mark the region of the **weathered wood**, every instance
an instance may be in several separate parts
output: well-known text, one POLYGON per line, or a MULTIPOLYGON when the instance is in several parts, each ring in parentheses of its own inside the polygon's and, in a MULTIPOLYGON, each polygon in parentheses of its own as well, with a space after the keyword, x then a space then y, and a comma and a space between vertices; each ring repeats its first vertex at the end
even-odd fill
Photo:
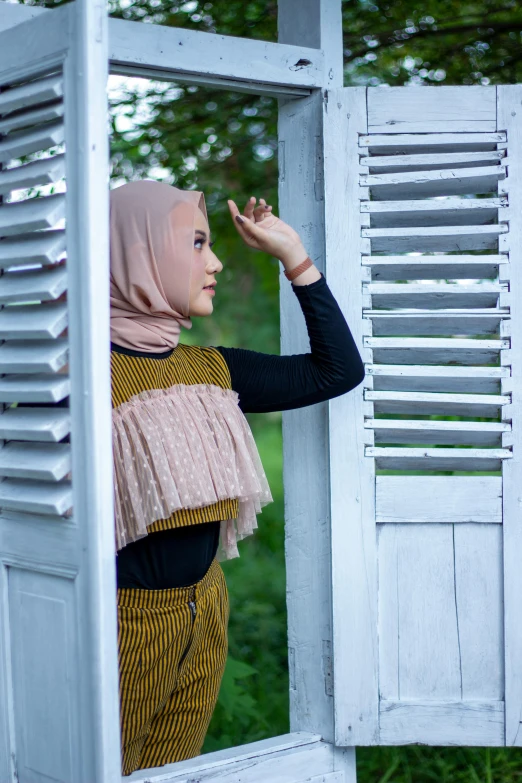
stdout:
POLYGON ((390 135, 390 131, 383 134, 374 133, 360 136, 359 141, 360 147, 379 154, 409 154, 414 151, 418 153, 431 153, 435 150, 447 152, 462 152, 463 146, 468 151, 496 150, 498 145, 506 142, 507 137, 505 132, 481 133, 469 132, 469 128, 459 133, 451 133, 446 131, 439 133, 401 133, 390 135))
MULTIPOLYGON (((341 745, 374 744, 378 735, 378 678, 376 548, 374 516, 374 461, 364 459, 363 394, 360 388, 350 394, 329 401, 329 424, 332 543, 335 711, 336 742, 341 745)), ((366 132, 366 98, 364 89, 349 91, 330 92, 325 117, 325 208, 328 216, 326 240, 327 274, 329 284, 347 319, 357 342, 361 346, 362 330, 362 291, 355 282, 360 275, 360 255, 368 249, 361 237, 359 210, 345 210, 345 204, 355 203, 358 196, 357 174, 358 134, 366 132), (335 261, 339 247, 351 248, 344 265, 335 261)))
POLYGON ((498 746, 503 744, 504 728, 504 701, 471 700, 467 702, 447 701, 440 703, 431 700, 403 702, 382 700, 381 705, 381 740, 384 745, 399 745, 417 743, 452 746, 464 745, 468 746, 498 746))
POLYGON ((59 194, 43 198, 34 198, 0 206, 0 237, 10 236, 44 229, 54 228, 57 223, 65 217, 65 195, 59 194))
POLYGON ((0 339, 45 339, 58 337, 66 327, 68 322, 68 314, 67 305, 63 303, 51 303, 47 304, 22 305, 10 306, 0 310, 0 339))
POLYGON ((310 0, 284 0, 277 3, 279 40, 294 46, 302 46, 305 41, 307 46, 316 49, 322 50, 324 57, 322 87, 327 89, 343 87, 343 55, 342 32, 342 18, 341 5, 337 2, 310 0))
POLYGON ((442 448, 412 447, 375 447, 367 446, 365 456, 374 458, 378 468, 394 470, 426 470, 497 471, 501 470, 502 460, 509 460, 512 456, 512 452, 508 449, 442 448))
MULTIPOLYGON (((328 76, 324 71, 324 56, 322 48, 316 48, 250 39, 207 33, 202 44, 201 33, 197 31, 160 25, 150 25, 118 19, 109 19, 110 72, 169 81, 184 81, 196 84, 217 86, 241 92, 279 96, 304 96, 328 83, 328 76)), ((13 10, 11 23, 9 17, 10 9, 3 9, 0 30, 21 23, 24 11, 29 19, 34 13, 32 8, 13 10)), ((42 22, 46 13, 56 13, 54 9, 38 15, 42 22)))
POLYGON ((372 358, 375 363, 406 364, 418 365, 425 364, 432 364, 436 365, 448 363, 464 365, 472 365, 491 364, 498 361, 501 349, 509 347, 509 340, 470 340, 454 338, 438 338, 376 337, 374 338, 365 338, 365 346, 372 348, 372 358), (477 345, 466 345, 467 342, 473 342, 477 345))
POLYGON ((72 507, 72 489, 70 481, 53 482, 33 481, 14 479, 4 479, 0 484, 0 507, 5 510, 25 512, 29 514, 37 514, 61 516, 72 507))
POLYGON ((504 569, 504 631, 505 643, 504 652, 506 704, 505 708, 506 722, 505 742, 507 746, 522 746, 522 679, 520 675, 519 664, 522 654, 522 625, 520 621, 520 597, 522 593, 522 570, 520 566, 522 550, 522 541, 520 488, 522 484, 522 309, 520 305, 522 301, 522 228, 521 224, 522 196, 522 163, 520 156, 522 141, 521 109, 522 97, 522 88, 517 85, 508 87, 498 86, 498 127, 507 132, 509 149, 513 151, 513 159, 506 185, 509 193, 509 208, 510 234, 509 245, 500 249, 509 249, 510 269, 510 289, 513 300, 511 319, 513 339, 511 352, 512 398, 509 415, 513 428, 513 459, 507 461, 503 468, 503 494, 504 534, 503 547, 504 569))
POLYGON ((57 372, 68 363, 68 340, 63 339, 23 341, 17 340, 4 342, 0 347, 0 374, 13 373, 50 373, 57 372))
POLYGON ((388 173, 394 171, 405 171, 410 169, 421 170, 430 170, 436 168, 452 168, 456 166, 472 166, 484 164, 499 163, 506 155, 505 149, 475 152, 451 152, 441 153, 431 152, 427 154, 405 154, 361 156, 360 161, 361 167, 370 169, 369 173, 381 172, 388 173))
POLYGON ((378 281, 404 279, 455 279, 492 278, 497 276, 499 264, 505 264, 508 257, 498 254, 489 254, 484 256, 468 255, 439 255, 417 256, 366 256, 362 258, 362 265, 370 268, 373 281, 378 281))
POLYGON ((12 112, 34 107, 40 104, 46 103, 63 98, 63 81, 61 75, 54 74, 48 77, 40 78, 19 86, 13 87, 6 91, 0 94, 0 115, 4 115, 12 112))
POLYGON ((398 391, 379 391, 365 390, 365 399, 374 403, 375 412, 384 413, 409 413, 419 415, 456 415, 474 417, 497 418, 501 407, 509 404, 510 400, 508 396, 489 394, 475 394, 441 393, 398 391))
POLYGON ((0 163, 4 163, 12 159, 18 158, 31 153, 43 151, 55 146, 60 145, 64 142, 64 125, 61 121, 47 125, 43 125, 37 129, 31 129, 7 135, 3 141, 0 141, 0 163))
POLYGON ((70 413, 68 409, 60 408, 43 408, 33 407, 31 408, 9 408, 0 415, 0 438, 4 440, 36 441, 45 442, 60 442, 70 431, 70 413))
POLYGON ((126 779, 131 783, 191 783, 196 780, 201 781, 211 781, 218 780, 222 783, 264 783, 269 780, 275 783, 301 783, 306 780, 312 783, 336 783, 345 779, 335 772, 335 750, 317 736, 307 735, 303 732, 288 735, 211 753, 188 760, 153 769, 136 771, 126 779))
POLYGON ((458 622, 455 611, 452 527, 448 525, 414 525, 384 526, 379 533, 379 563, 387 564, 379 571, 379 597, 380 613, 394 619, 397 625, 393 626, 390 620, 382 630, 386 632, 380 640, 380 659, 390 658, 396 662, 396 669, 389 672, 392 676, 391 682, 381 677, 381 718, 385 712, 382 701, 390 698, 401 701, 410 699, 456 700, 461 697, 458 622), (437 640, 438 654, 432 655, 434 636, 437 640))
POLYGON ((509 312, 498 309, 474 308, 459 311, 454 309, 442 308, 434 311, 408 312, 397 310, 387 313, 380 310, 364 310, 364 317, 371 320, 372 336, 405 336, 416 335, 420 336, 465 335, 481 336, 491 334, 499 335, 502 321, 508 317, 509 312))
POLYGON ((508 367, 434 366, 424 366, 380 364, 370 364, 366 368, 366 380, 371 379, 373 389, 383 391, 390 390, 416 392, 458 392, 495 394, 501 391, 501 379, 508 379, 510 372, 508 367))
MULTIPOLYGON (((326 694, 323 660, 323 641, 332 639, 331 607, 330 514, 328 500, 327 410, 326 403, 283 413, 283 475, 285 490, 285 530, 290 688, 290 730, 319 732, 329 742, 334 737, 332 697, 326 694)), ((324 272, 324 207, 321 157, 317 165, 317 138, 322 138, 322 97, 317 95, 308 99, 281 102, 279 109, 279 200, 281 217, 300 233, 308 253, 320 270, 324 272)), ((297 300, 285 278, 281 275, 280 288, 281 335, 281 355, 309 352, 305 325, 297 300)))
POLYGON ((247 40, 230 36, 206 33, 204 47, 197 31, 180 28, 111 19, 109 25, 111 72, 127 75, 140 75, 155 79, 183 81, 185 77, 194 83, 219 85, 235 90, 283 97, 287 95, 303 96, 310 93, 310 88, 319 88, 323 82, 323 52, 318 49, 252 39, 247 40))
POLYGON ((17 271, 4 273, 0 279, 0 303, 13 303, 44 302, 56 300, 67 291, 67 272, 64 266, 58 266, 50 269, 42 269, 34 271, 17 271))
POLYGON ((503 635, 503 565, 502 561, 503 529, 497 525, 462 524, 454 527, 455 582, 456 604, 458 608, 460 652, 462 679, 462 700, 481 699, 503 700, 504 696, 503 635), (480 626, 480 635, 477 639, 477 630, 480 626))
POLYGON ((417 87, 410 87, 407 91, 400 88, 368 88, 368 129, 370 133, 409 133, 471 131, 495 132, 497 128, 496 121, 496 87, 458 86, 437 88, 436 101, 432 88, 428 90, 417 87))
POLYGON ((477 226, 410 227, 388 228, 362 228, 362 236, 371 240, 371 252, 397 253, 402 252, 423 252, 434 251, 441 252, 469 250, 497 250, 499 236, 507 232, 508 228, 506 224, 477 226))
POLYGON ((38 403, 59 402, 70 394, 70 382, 68 376, 50 374, 18 375, 12 374, 0 378, 0 402, 9 403, 17 402, 38 403))
POLYGON ((64 253, 65 247, 65 230, 53 230, 44 232, 19 236, 14 238, 4 239, 0 242, 0 268, 5 269, 11 266, 39 264, 53 264, 60 260, 64 253))
POLYGON ((82 722, 77 754, 82 760, 81 776, 102 783, 118 779, 121 774, 118 679, 116 607, 112 599, 116 586, 111 432, 109 310, 109 165, 106 129, 107 101, 105 86, 108 78, 108 22, 105 5, 82 0, 70 6, 71 43, 64 73, 64 99, 66 108, 67 190, 66 215, 68 254, 68 283, 71 407, 72 424, 71 437, 74 518, 78 528, 82 559, 76 584, 78 613, 83 619, 78 629, 78 647, 88 663, 81 667, 79 686, 82 722))
POLYGON ((376 444, 385 443, 409 444, 472 445, 478 447, 502 445, 502 432, 511 432, 511 425, 505 422, 470 422, 405 420, 367 419, 364 426, 374 432, 376 444))
POLYGON ((21 443, 12 441, 0 449, 0 475, 8 477, 41 480, 57 481, 65 477, 71 471, 71 450, 69 444, 55 443, 21 443))
POLYGON ((65 175, 65 156, 62 154, 58 154, 20 166, 0 171, 0 195, 5 195, 15 190, 33 187, 39 185, 54 184, 61 180, 65 175))
POLYGON ((479 476, 475 477, 459 476, 434 477, 430 476, 376 476, 376 523, 447 523, 451 524, 462 523, 502 524, 502 478, 479 476), (437 497, 437 503, 426 503, 428 497, 437 497))
MULTIPOLYGON (((32 125, 37 125, 44 122, 48 122, 62 118, 64 114, 64 108, 62 100, 53 103, 40 106, 33 110, 17 113, 0 120, 0 133, 6 134, 14 130, 18 130, 32 125)), ((1 95, 7 95, 7 92, 1 95)))
POLYGON ((468 307, 473 308, 484 308, 496 306, 499 296, 503 292, 507 292, 508 288, 506 284, 489 281, 477 284, 459 283, 411 283, 405 284, 383 283, 370 283, 365 286, 365 290, 372 298, 372 306, 385 307, 391 309, 404 308, 428 309, 433 308, 456 309, 468 307))
POLYGON ((503 180, 506 175, 506 169, 502 166, 492 166, 463 169, 426 171, 416 173, 410 172, 390 174, 361 175, 360 180, 361 187, 370 188, 373 199, 386 201, 400 199, 408 200, 415 198, 459 195, 496 193, 499 181, 503 180))
POLYGON ((425 200, 371 201, 361 201, 361 212, 370 218, 370 227, 377 228, 409 226, 410 227, 421 226, 480 225, 496 223, 498 219, 502 219, 502 211, 507 205, 507 198, 503 195, 501 198, 467 199, 451 197, 437 201, 430 199, 425 200))

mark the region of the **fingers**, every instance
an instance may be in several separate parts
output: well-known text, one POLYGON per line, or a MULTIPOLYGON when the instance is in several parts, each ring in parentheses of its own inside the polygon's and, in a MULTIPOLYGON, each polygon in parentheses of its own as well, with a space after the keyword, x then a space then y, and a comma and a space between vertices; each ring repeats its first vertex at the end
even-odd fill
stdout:
MULTIPOLYGON (((272 206, 266 204, 266 200, 262 198, 259 199, 259 205, 256 206, 256 197, 251 197, 246 203, 243 213, 243 217, 253 223, 258 223, 262 221, 266 215, 272 215, 272 206)), ((235 219, 237 215, 241 215, 237 206, 232 199, 228 199, 227 201, 232 218, 235 219)))
POLYGON ((243 214, 244 217, 251 221, 255 221, 254 212, 255 205, 256 201, 256 197, 252 197, 246 202, 243 214))

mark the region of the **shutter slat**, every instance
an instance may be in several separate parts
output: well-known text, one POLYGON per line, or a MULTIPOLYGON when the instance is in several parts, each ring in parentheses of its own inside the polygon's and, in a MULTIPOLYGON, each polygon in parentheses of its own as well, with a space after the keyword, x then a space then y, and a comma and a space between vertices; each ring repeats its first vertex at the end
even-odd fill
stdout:
POLYGON ((68 341, 62 337, 54 340, 28 341, 9 341, 0 346, 0 374, 13 373, 51 373, 59 371, 68 362, 68 341))
POLYGON ((65 250, 66 235, 64 230, 52 230, 8 239, 0 241, 0 268, 4 269, 12 266, 23 265, 42 264, 46 265, 55 263, 62 257, 65 250))
POLYGON ((0 171, 0 195, 5 195, 14 190, 24 189, 47 184, 55 184, 65 176, 65 158, 64 154, 58 154, 39 160, 35 161, 13 168, 0 171))
POLYGON ((500 294, 508 291, 507 285, 502 283, 490 282, 477 284, 453 284, 449 283, 427 284, 414 284, 372 283, 365 286, 365 290, 371 297, 372 307, 429 309, 448 308, 456 309, 465 308, 495 308, 500 294))
POLYGON ((467 151, 495 150, 499 143, 504 144, 507 140, 506 132, 497 132, 489 133, 452 133, 418 134, 383 134, 361 135, 359 139, 359 147, 383 154, 403 154, 410 153, 414 147, 416 152, 432 153, 434 149, 447 152, 460 151, 465 147, 467 151))
POLYGON ((492 278, 497 276, 499 264, 506 264, 508 257, 498 254, 490 254, 482 256, 470 255, 407 256, 362 256, 362 265, 371 269, 372 279, 376 281, 407 279, 413 280, 428 279, 455 279, 492 278))
POLYGON ((503 460, 511 458, 513 453, 507 449, 462 449, 454 448, 450 449, 438 448, 434 449, 424 448, 415 449, 405 448, 367 447, 365 455, 375 459, 378 467, 382 469, 393 470, 447 470, 470 471, 497 471, 501 470, 503 460))
POLYGON ((410 444, 419 443, 425 445, 433 444, 456 445, 467 445, 479 447, 502 447, 502 433, 511 431, 511 425, 504 422, 469 422, 402 420, 369 419, 365 421, 364 427, 374 431, 376 443, 397 443, 410 444))
MULTIPOLYGON (((419 338, 419 344, 415 346, 409 346, 405 337, 402 343, 398 340, 393 344, 376 345, 372 350, 372 358, 375 363, 406 364, 431 364, 436 365, 448 363, 460 365, 478 365, 494 363, 498 361, 501 347, 499 339, 496 347, 481 346, 459 347, 441 344, 436 346, 430 346, 429 341, 438 342, 436 338, 426 338, 424 345, 420 341, 424 338, 419 338)), ((487 343, 488 341, 471 340, 470 342, 487 343)), ((386 340, 391 338, 374 338, 386 340)), ((448 342, 457 342, 455 339, 448 342)))
POLYGON ((9 306, 0 310, 0 339, 24 339, 29 340, 54 338, 59 336, 67 326, 67 305, 63 303, 50 303, 50 304, 19 306, 9 306))
POLYGON ((376 251, 385 253, 412 252, 479 250, 497 250, 499 236, 507 232, 508 228, 504 223, 497 225, 475 226, 408 227, 388 228, 362 228, 362 236, 371 240, 372 253, 376 251))
POLYGON ((18 271, 6 273, 0 277, 0 303, 44 301, 56 300, 66 291, 67 283, 67 272, 65 266, 61 265, 55 268, 32 271, 18 271))
POLYGON ((407 172, 391 174, 360 175, 360 186, 371 188, 373 199, 389 201, 401 199, 410 200, 414 198, 472 194, 483 194, 497 192, 498 182, 506 178, 506 169, 503 165, 462 169, 442 170, 418 172, 407 172))
POLYGON ((507 310, 485 309, 473 309, 465 310, 442 309, 417 312, 411 310, 403 311, 399 310, 389 313, 378 310, 364 310, 364 317, 372 320, 372 336, 403 336, 416 335, 420 336, 441 335, 474 335, 495 334, 499 332, 501 322, 510 314, 507 310))
POLYGON ((44 229, 53 228, 65 215, 65 197, 62 193, 42 198, 34 198, 23 201, 7 204, 0 206, 0 237, 9 236, 44 229))
POLYGON ((7 162, 14 158, 18 158, 39 151, 45 150, 55 146, 60 145, 64 142, 64 126, 63 122, 58 122, 39 127, 37 130, 23 131, 14 134, 9 134, 4 140, 0 142, 0 162, 7 162))
POLYGON ((4 119, 0 119, 0 134, 6 134, 14 130, 60 119, 64 116, 64 105, 62 101, 51 104, 47 104, 31 111, 26 111, 11 115, 4 119))
POLYGON ((414 365, 370 364, 366 366, 366 375, 372 384, 375 391, 431 392, 466 392, 472 394, 499 394, 501 389, 501 380, 509 377, 510 371, 508 367, 494 367, 414 365))
MULTIPOLYGON (((386 174, 387 173, 371 174, 360 173, 360 184, 369 187, 375 187, 383 185, 419 185, 436 187, 441 183, 466 180, 471 182, 485 178, 494 178, 495 182, 506 177, 506 169, 502 166, 487 166, 459 169, 438 169, 419 172, 411 171, 386 174)), ((475 188, 472 192, 477 193, 475 188)))
POLYGON ((481 225, 495 223, 502 218, 502 210, 507 207, 507 197, 503 196, 499 198, 489 198, 479 199, 450 197, 437 201, 431 200, 377 201, 361 202, 361 212, 370 216, 371 228, 399 227, 403 226, 416 227, 463 225, 481 225))
POLYGON ((410 169, 421 170, 429 170, 435 168, 452 168, 456 166, 473 166, 488 163, 500 162, 505 156, 505 150, 491 150, 491 151, 444 153, 368 156, 361 157, 360 162, 361 167, 374 169, 368 173, 387 173, 405 171, 410 169))
POLYGON ((0 475, 12 478, 21 478, 45 481, 58 481, 66 476, 71 471, 71 452, 70 445, 58 443, 47 444, 10 442, 0 450, 0 475))
POLYGON ((0 94, 0 114, 5 114, 15 111, 35 106, 42 103, 49 102, 63 97, 63 80, 61 75, 54 75, 41 79, 35 80, 19 86, 7 90, 0 94))
POLYGON ((49 482, 12 479, 5 479, 0 484, 0 508, 8 510, 37 514, 61 516, 72 507, 73 499, 71 482, 66 480, 54 483, 49 482))
POLYGON ((4 411, 0 416, 0 439, 7 440, 53 442, 58 442, 70 433, 71 423, 70 411, 65 408, 34 408, 11 408, 4 411))
POLYGON ((373 401, 375 413, 456 416, 463 416, 469 418, 497 418, 502 407, 510 403, 510 398, 504 395, 486 394, 431 393, 402 391, 377 391, 365 390, 365 400, 373 401))
POLYGON ((0 402, 7 403, 19 402, 28 403, 54 403, 59 402, 70 394, 70 381, 68 375, 59 375, 37 374, 30 376, 20 374, 0 377, 0 402))

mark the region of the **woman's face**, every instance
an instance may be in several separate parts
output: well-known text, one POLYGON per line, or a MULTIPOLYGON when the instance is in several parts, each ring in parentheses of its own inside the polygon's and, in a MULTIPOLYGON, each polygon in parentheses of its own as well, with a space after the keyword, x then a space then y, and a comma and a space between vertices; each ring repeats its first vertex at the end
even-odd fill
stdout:
POLYGON ((201 210, 196 210, 192 276, 191 281, 189 308, 189 316, 206 316, 212 314, 214 293, 216 281, 215 277, 224 267, 210 247, 210 233, 208 224, 201 210))

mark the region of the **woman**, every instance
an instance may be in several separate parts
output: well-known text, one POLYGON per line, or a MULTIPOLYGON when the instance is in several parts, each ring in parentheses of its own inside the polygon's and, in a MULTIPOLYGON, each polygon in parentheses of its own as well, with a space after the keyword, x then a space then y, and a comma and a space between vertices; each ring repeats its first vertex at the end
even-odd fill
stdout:
POLYGON ((221 540, 221 558, 238 556, 236 540, 254 532, 257 514, 272 498, 245 413, 293 409, 329 399, 354 389, 363 379, 363 364, 344 318, 321 273, 309 259, 297 232, 274 215, 270 206, 251 197, 241 215, 233 200, 228 203, 232 220, 245 244, 281 259, 303 311, 311 344, 311 354, 281 357, 232 348, 187 346, 179 342, 181 328, 191 328, 191 318, 211 316, 217 276, 224 267, 213 250, 203 194, 148 180, 130 183, 111 191, 111 357, 117 560, 119 650, 123 775, 199 755, 216 701, 227 655, 228 598, 224 575, 215 557, 221 540))

